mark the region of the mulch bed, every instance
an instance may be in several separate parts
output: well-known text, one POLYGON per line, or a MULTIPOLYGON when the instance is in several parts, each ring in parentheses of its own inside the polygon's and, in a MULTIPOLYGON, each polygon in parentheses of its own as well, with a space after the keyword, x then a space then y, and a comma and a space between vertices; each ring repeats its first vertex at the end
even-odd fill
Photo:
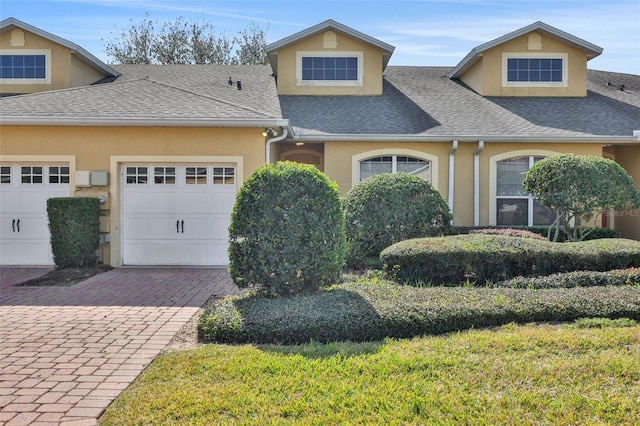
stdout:
POLYGON ((107 271, 113 268, 108 265, 98 264, 93 266, 71 267, 61 268, 50 271, 44 275, 24 282, 16 285, 19 286, 71 286, 87 279, 93 276, 107 271))

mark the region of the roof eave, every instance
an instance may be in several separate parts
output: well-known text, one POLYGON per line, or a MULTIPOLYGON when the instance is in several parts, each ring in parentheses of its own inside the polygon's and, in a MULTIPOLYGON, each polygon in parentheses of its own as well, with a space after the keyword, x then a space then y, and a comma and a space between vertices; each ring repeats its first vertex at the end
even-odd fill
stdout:
POLYGON ((541 31, 546 33, 553 38, 558 39, 579 49, 584 50, 587 54, 587 60, 593 59, 601 54, 603 49, 600 47, 542 22, 537 20, 537 22, 485 43, 474 48, 447 76, 449 78, 458 78, 480 58, 483 52, 513 39, 529 33, 533 31, 541 31))
POLYGON ((16 27, 23 29, 39 36, 66 47, 70 49, 73 55, 77 55, 79 59, 96 68, 110 76, 117 77, 121 74, 112 68, 78 45, 67 40, 14 18, 10 17, 0 22, 0 33, 6 28, 16 27))
POLYGON ((95 126, 118 127, 230 127, 249 128, 272 127, 290 127, 289 121, 281 118, 247 119, 240 119, 226 118, 222 119, 208 118, 138 118, 134 117, 112 118, 90 117, 66 117, 44 116, 40 117, 8 116, 0 116, 0 125, 15 125, 19 126, 23 125, 38 126, 95 126))

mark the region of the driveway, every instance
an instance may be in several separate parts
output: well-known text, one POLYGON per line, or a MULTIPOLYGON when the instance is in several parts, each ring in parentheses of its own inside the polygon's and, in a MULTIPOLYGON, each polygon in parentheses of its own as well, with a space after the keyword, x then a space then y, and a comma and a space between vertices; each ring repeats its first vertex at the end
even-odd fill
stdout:
POLYGON ((15 284, 46 273, 47 269, 1 267, 0 272, 0 424, 13 425, 61 424, 78 425, 95 425, 104 410, 158 355, 171 341, 174 336, 212 295, 219 296, 240 293, 225 269, 201 268, 116 268, 69 287, 16 287, 15 284))

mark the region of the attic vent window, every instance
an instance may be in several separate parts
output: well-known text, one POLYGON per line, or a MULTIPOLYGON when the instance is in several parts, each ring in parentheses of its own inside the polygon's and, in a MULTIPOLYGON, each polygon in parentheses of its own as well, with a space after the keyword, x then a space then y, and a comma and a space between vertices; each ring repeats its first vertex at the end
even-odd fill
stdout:
POLYGON ((25 43, 25 41, 24 32, 20 29, 14 29, 11 33, 10 45, 13 47, 24 47, 25 43))
POLYGON ((337 41, 337 36, 335 32, 331 31, 326 31, 323 36, 323 47, 327 49, 332 48, 336 48, 338 44, 337 41))
POLYGON ((531 33, 528 38, 528 42, 527 46, 529 50, 541 50, 543 46, 542 43, 541 36, 537 33, 531 33))

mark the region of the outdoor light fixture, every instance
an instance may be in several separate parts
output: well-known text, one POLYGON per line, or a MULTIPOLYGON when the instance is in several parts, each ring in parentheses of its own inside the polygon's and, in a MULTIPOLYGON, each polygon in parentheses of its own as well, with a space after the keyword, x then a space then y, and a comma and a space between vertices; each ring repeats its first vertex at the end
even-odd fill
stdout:
POLYGON ((274 136, 276 135, 276 132, 271 128, 265 128, 265 129, 262 133, 263 137, 274 136))

